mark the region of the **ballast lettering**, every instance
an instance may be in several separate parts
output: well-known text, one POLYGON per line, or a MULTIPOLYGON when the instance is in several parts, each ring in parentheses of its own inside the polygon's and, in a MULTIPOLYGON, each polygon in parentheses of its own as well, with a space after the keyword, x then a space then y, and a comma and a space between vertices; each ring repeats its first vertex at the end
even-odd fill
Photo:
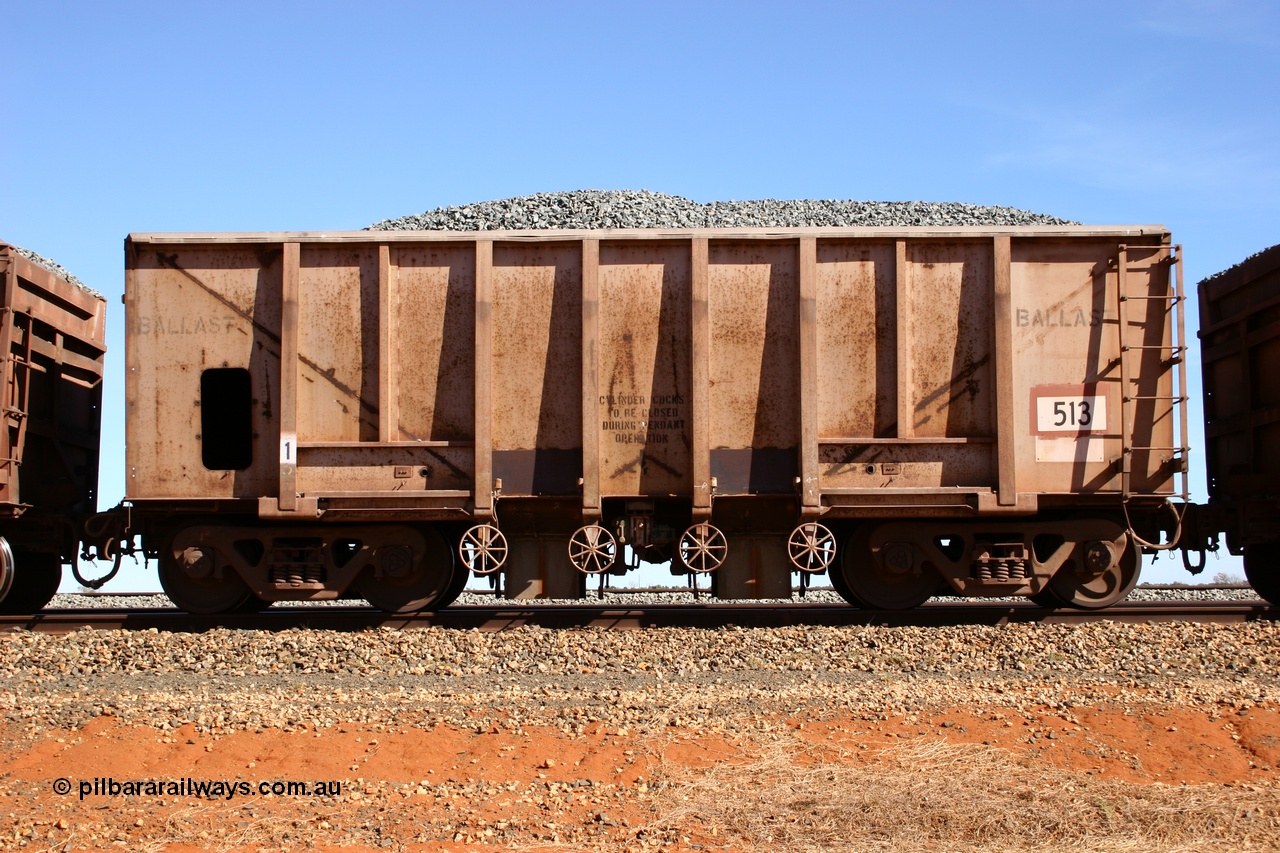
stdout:
POLYGON ((1040 309, 1018 308, 1016 312, 1016 326, 1021 327, 1068 328, 1098 326, 1104 321, 1104 314, 1101 310, 1093 309, 1086 313, 1084 308, 1058 308, 1040 309))
POLYGON ((228 317, 219 318, 193 315, 159 316, 141 315, 129 319, 127 332, 132 335, 191 335, 218 334, 231 327, 234 318, 228 317))

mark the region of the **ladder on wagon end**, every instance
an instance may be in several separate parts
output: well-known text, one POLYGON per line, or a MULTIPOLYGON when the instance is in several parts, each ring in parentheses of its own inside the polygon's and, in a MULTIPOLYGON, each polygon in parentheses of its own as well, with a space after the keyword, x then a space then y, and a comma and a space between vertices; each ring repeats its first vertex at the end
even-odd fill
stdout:
MULTIPOLYGON (((1134 452, 1167 453, 1163 458, 1180 478, 1180 496, 1185 507, 1189 499, 1188 433, 1185 319, 1186 302, 1183 285, 1182 247, 1174 244, 1133 246, 1119 245, 1117 295, 1117 309, 1122 412, 1121 435, 1121 493, 1126 506, 1130 495, 1134 452), (1148 403, 1154 408, 1161 401, 1169 401, 1169 417, 1175 416, 1172 446, 1134 445, 1135 420, 1139 404, 1148 403), (1139 325, 1137 333, 1149 332, 1152 306, 1162 304, 1161 321, 1172 311, 1172 340, 1165 342, 1166 322, 1160 322, 1160 343, 1132 343, 1128 337, 1135 333, 1130 324, 1130 303, 1143 303, 1147 309, 1142 314, 1147 321, 1139 325), (1161 372, 1174 367, 1169 394, 1160 394, 1161 379, 1143 375, 1141 362, 1152 350, 1161 353, 1161 372), (1153 276, 1159 265, 1168 266, 1174 274, 1165 276, 1164 293, 1157 293, 1158 283, 1145 276, 1149 284, 1147 292, 1140 294, 1130 293, 1130 273, 1145 272, 1153 276), (1130 252, 1161 255, 1136 266, 1130 264, 1130 252), (1133 352, 1138 355, 1139 369, 1136 376, 1131 361, 1133 352), (1139 393, 1148 389, 1158 393, 1139 393)), ((1172 547, 1179 538, 1175 535, 1169 544, 1160 548, 1172 547)))

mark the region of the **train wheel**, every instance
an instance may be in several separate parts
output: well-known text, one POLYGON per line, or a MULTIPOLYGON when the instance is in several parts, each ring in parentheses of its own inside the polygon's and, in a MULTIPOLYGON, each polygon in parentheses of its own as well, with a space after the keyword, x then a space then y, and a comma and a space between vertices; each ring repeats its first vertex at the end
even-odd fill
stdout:
POLYGON ((1048 609, 1058 609, 1069 605, 1065 602, 1054 593, 1051 588, 1047 586, 1039 593, 1029 596, 1031 601, 1041 607, 1048 609))
POLYGON ((216 564, 216 551, 211 548, 195 546, 180 548, 176 535, 166 547, 161 550, 158 561, 159 579, 163 590, 177 608, 196 614, 217 614, 233 612, 255 612, 242 610, 254 598, 262 605, 267 604, 256 597, 245 582, 235 570, 226 565, 219 574, 216 564))
POLYGON ((454 562, 450 582, 444 593, 434 605, 437 609, 446 607, 453 603, 462 593, 466 587, 472 575, 471 571, 464 562, 454 562))
POLYGON ((0 536, 0 609, 4 608, 3 603, 8 596, 12 588, 14 576, 14 566, 15 562, 12 550, 8 542, 4 537, 0 536))
POLYGON ((234 608, 231 612, 250 615, 260 613, 269 608, 273 602, 264 600, 259 597, 255 594, 251 593, 245 600, 234 608))
POLYGON ((845 581, 843 574, 843 565, 838 561, 828 569, 828 579, 833 589, 847 602, 855 606, 863 606, 860 602, 855 599, 853 595, 852 590, 845 581))
MULTIPOLYGON (((827 574, 830 585, 845 601, 854 606, 860 607, 864 606, 854 598, 852 591, 844 577, 844 567, 842 559, 837 559, 828 567, 827 574)), ((843 558, 843 552, 839 555, 843 558)), ((837 534, 843 535, 842 531, 837 534)))
POLYGON ((1267 543, 1269 544, 1250 545, 1245 548, 1244 567, 1246 578, 1255 591, 1263 598, 1272 604, 1280 606, 1280 543, 1267 543))
POLYGON ((1073 572, 1060 570, 1050 581, 1045 590, 1037 598, 1048 595, 1059 600, 1063 606, 1086 610, 1099 610, 1112 606, 1125 598, 1137 584, 1140 571, 1140 556, 1134 542, 1128 541, 1118 559, 1107 569, 1094 577, 1082 579, 1073 572))
MULTIPOLYGON (((884 565, 893 561, 878 559, 870 549, 870 535, 873 529, 868 527, 854 533, 840 561, 833 567, 842 577, 843 584, 849 588, 847 598, 851 603, 872 609, 903 610, 917 607, 937 592, 941 579, 936 571, 928 567, 884 565)), ((843 595, 845 591, 836 585, 833 574, 833 584, 843 595)))
POLYGON ((442 536, 433 528, 420 528, 426 551, 415 560, 411 550, 403 546, 387 546, 381 549, 382 570, 379 575, 368 569, 357 581, 362 596, 373 605, 387 612, 400 613, 416 612, 441 606, 455 578, 453 550, 442 536))
POLYGON ((21 615, 34 613, 45 607, 56 593, 62 579, 62 567, 59 555, 39 552, 10 551, 6 542, 3 556, 8 559, 11 582, 8 592, 0 602, 0 613, 7 615, 21 615))

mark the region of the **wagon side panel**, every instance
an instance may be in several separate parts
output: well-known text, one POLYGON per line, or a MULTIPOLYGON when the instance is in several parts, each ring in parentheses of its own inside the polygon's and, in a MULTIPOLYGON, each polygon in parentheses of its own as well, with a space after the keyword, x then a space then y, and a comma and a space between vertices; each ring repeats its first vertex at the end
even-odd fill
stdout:
POLYGON ((386 424, 384 440, 399 443, 401 469, 409 465, 414 484, 428 491, 472 489, 474 478, 476 352, 475 343, 475 246, 467 243, 390 246, 391 298, 389 363, 381 383, 390 390, 380 406, 381 422, 386 424), (416 449, 403 443, 423 445, 416 449))
POLYGON ((689 496, 692 491, 692 426, 690 256, 688 244, 671 242, 603 241, 600 250, 600 299, 597 390, 593 426, 599 430, 601 495, 663 497, 671 495, 689 496))
POLYGON ((280 391, 282 252, 278 246, 235 244, 171 246, 141 245, 131 249, 126 284, 126 343, 127 495, 130 499, 249 498, 278 494, 278 436, 282 402, 280 391))
POLYGON ((818 246, 820 419, 818 460, 823 489, 843 506, 886 506, 914 502, 935 503, 953 500, 936 492, 990 492, 995 486, 996 401, 993 325, 993 252, 990 240, 938 239, 823 241, 818 246))
POLYGON ((1158 240, 1130 247, 1124 286, 1127 296, 1123 327, 1120 312, 1119 241, 1093 238, 1071 239, 1028 238, 1012 240, 1010 271, 1014 377, 1013 414, 1019 490, 1041 494, 1085 496, 1120 493, 1125 450, 1130 450, 1131 494, 1169 494, 1181 456, 1174 449, 1175 404, 1171 397, 1177 355, 1172 348, 1169 249, 1158 240))
POLYGON ((303 443, 377 441, 379 422, 379 326, 383 320, 379 294, 378 246, 366 244, 306 244, 301 247, 298 292, 298 440, 303 443))
POLYGON ((499 243, 494 246, 492 274, 492 324, 493 346, 491 383, 493 478, 502 480, 502 493, 508 496, 577 495, 582 474, 582 268, 580 243, 499 243))
POLYGON ((818 430, 821 440, 892 438, 897 436, 897 303, 895 287, 895 247, 893 241, 820 241, 817 250, 818 290, 818 430))
POLYGON ((720 494, 794 493, 797 473, 799 438, 799 286, 797 253, 794 241, 711 241, 708 274, 710 338, 709 370, 709 428, 711 475, 716 478, 720 494))

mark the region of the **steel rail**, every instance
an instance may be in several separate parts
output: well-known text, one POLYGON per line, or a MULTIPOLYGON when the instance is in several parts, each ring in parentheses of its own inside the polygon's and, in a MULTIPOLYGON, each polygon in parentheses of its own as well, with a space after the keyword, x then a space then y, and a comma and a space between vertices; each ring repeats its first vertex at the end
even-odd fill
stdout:
POLYGON ((1049 610, 1032 604, 982 602, 930 603, 906 611, 875 611, 828 603, 733 603, 648 605, 641 607, 587 604, 557 605, 525 605, 515 602, 492 606, 457 606, 433 613, 389 614, 366 607, 275 607, 257 614, 195 615, 171 609, 52 609, 28 616, 0 616, 0 628, 63 634, 85 628, 100 630, 155 630, 179 633, 198 633, 216 629, 284 631, 298 629, 352 631, 435 627, 496 631, 532 626, 556 629, 609 629, 757 627, 764 628, 803 625, 838 626, 925 626, 1038 624, 1081 624, 1093 622, 1143 623, 1180 621, 1222 623, 1280 620, 1280 609, 1262 601, 1122 603, 1102 611, 1049 610))

